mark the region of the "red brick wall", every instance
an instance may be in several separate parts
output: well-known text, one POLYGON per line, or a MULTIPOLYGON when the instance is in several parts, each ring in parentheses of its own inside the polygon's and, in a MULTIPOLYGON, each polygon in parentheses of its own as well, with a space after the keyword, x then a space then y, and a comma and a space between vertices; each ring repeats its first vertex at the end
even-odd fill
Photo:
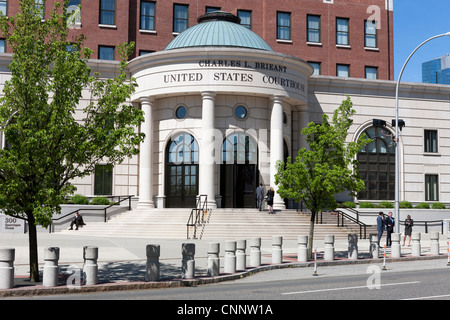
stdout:
MULTIPOLYGON (((197 24, 197 18, 205 13, 206 6, 220 7, 224 11, 236 14, 238 9, 252 10, 252 30, 264 38, 275 51, 295 56, 307 61, 321 62, 321 70, 323 75, 336 76, 336 64, 350 64, 350 77, 365 78, 365 66, 379 67, 379 79, 394 80, 393 51, 393 18, 392 11, 385 10, 385 0, 334 0, 333 4, 324 3, 323 0, 234 0, 156 0, 156 33, 139 32, 140 0, 116 0, 116 28, 99 27, 99 0, 82 0, 82 7, 81 30, 72 29, 72 34, 83 33, 87 38, 85 44, 94 51, 92 58, 97 58, 99 45, 113 46, 117 47, 117 44, 132 41, 136 41, 136 56, 140 50, 161 51, 173 39, 172 26, 173 3, 189 4, 189 26, 197 24), (367 11, 372 4, 380 7, 381 27, 378 31, 378 51, 364 49, 364 23, 373 13, 367 11), (277 11, 291 12, 292 40, 289 44, 277 42, 276 35, 276 22, 277 11), (306 18, 307 14, 321 15, 321 46, 307 45, 306 18), (350 49, 336 47, 336 17, 350 18, 350 49)), ((9 1, 8 15, 15 15, 18 10, 18 1, 9 1)), ((51 8, 56 0, 47 0, 47 15, 51 8)))

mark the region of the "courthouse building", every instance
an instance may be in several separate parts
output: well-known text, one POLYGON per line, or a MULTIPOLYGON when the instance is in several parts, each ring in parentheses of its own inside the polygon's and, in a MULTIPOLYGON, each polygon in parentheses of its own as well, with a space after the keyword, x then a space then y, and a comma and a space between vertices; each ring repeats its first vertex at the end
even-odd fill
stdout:
MULTIPOLYGON (((142 41, 138 41, 136 56, 128 62, 128 73, 137 80, 138 87, 129 102, 145 111, 145 121, 138 130, 147 134, 137 156, 111 168, 99 164, 95 175, 75 181, 79 193, 87 195, 135 195, 136 208, 193 208, 199 195, 206 195, 209 207, 236 208, 256 207, 254 191, 259 183, 277 189, 274 182, 275 162, 297 154, 298 150, 307 147, 301 131, 310 122, 320 123, 323 113, 331 114, 349 95, 357 112, 347 140, 354 141, 365 132, 374 142, 359 152, 360 174, 366 183, 366 189, 353 200, 344 194, 338 196, 341 200, 370 201, 394 200, 395 163, 394 128, 391 121, 395 118, 395 86, 392 61, 392 1, 355 1, 323 0, 309 2, 321 3, 309 11, 302 12, 304 22, 302 36, 295 32, 294 22, 300 9, 293 7, 289 19, 284 19, 275 8, 252 12, 252 25, 245 24, 246 15, 225 12, 226 3, 206 15, 204 7, 195 24, 191 21, 184 31, 173 33, 163 48, 139 56, 144 47, 142 41), (286 47, 301 41, 303 49, 287 52, 286 47), (358 18, 348 17, 351 6, 359 8, 358 18), (386 126, 374 126, 374 119, 385 120, 386 126), (262 26, 257 14, 265 19, 267 28, 262 26), (360 2, 377 3, 372 9, 360 2), (330 12, 334 12, 333 23, 327 22, 330 12), (381 29, 371 28, 372 18, 381 29), (361 28, 351 31, 357 23, 361 28)), ((450 203, 450 86, 418 83, 401 83, 399 117, 406 123, 399 138, 400 184, 400 200, 450 203)), ((160 33, 158 25, 142 25, 142 18, 149 23, 155 20, 143 18, 141 10, 149 5, 149 16, 155 18, 158 12, 150 9, 160 5, 160 1, 140 1, 141 24, 137 38, 160 33)), ((91 60, 92 67, 104 76, 114 73, 118 61, 91 60)), ((274 207, 284 209, 289 202, 277 196, 274 207)), ((116 28, 107 25, 101 27, 119 31, 119 20, 116 15, 116 28)), ((82 8, 81 22, 77 22, 83 30, 84 12, 82 8)), ((99 59, 105 51, 98 45, 99 59)), ((4 53, 3 60, 5 65, 10 56, 4 53)), ((127 1, 112 2, 119 7, 127 1)), ((3 78, 8 78, 5 67, 3 78)))

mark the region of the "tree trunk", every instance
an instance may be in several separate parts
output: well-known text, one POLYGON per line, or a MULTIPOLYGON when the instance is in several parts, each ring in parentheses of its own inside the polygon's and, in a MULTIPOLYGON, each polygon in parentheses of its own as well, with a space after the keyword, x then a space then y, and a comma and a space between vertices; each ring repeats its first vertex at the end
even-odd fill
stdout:
POLYGON ((314 230, 314 226, 316 213, 312 211, 311 212, 310 227, 308 241, 308 257, 311 259, 313 259, 313 246, 314 230))
POLYGON ((37 230, 34 217, 32 213, 27 214, 28 219, 29 239, 29 255, 30 277, 30 282, 39 282, 40 280, 39 270, 38 263, 38 253, 37 234, 37 230))

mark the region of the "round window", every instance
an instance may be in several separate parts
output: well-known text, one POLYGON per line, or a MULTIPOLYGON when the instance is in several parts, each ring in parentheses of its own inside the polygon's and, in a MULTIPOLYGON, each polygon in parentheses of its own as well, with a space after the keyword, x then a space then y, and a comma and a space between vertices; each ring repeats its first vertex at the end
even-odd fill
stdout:
POLYGON ((244 106, 240 105, 234 109, 234 114, 237 119, 242 120, 246 118, 248 114, 248 112, 246 108, 244 106))
POLYGON ((187 109, 185 108, 187 107, 181 106, 177 108, 175 114, 177 119, 182 119, 186 118, 187 114, 187 109))

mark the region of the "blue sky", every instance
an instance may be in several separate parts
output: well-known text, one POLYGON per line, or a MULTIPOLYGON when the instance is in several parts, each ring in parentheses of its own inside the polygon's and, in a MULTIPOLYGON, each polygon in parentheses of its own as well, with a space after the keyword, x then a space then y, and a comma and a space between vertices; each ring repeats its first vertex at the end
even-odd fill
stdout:
MULTIPOLYGON (((394 52, 395 80, 397 80, 402 67, 413 50, 424 41, 433 36, 445 33, 450 31, 450 0, 394 0, 394 52)), ((421 71, 422 63, 450 53, 450 36, 432 40, 420 48, 414 55, 407 65, 402 77, 402 82, 422 82, 422 73, 421 71)))

